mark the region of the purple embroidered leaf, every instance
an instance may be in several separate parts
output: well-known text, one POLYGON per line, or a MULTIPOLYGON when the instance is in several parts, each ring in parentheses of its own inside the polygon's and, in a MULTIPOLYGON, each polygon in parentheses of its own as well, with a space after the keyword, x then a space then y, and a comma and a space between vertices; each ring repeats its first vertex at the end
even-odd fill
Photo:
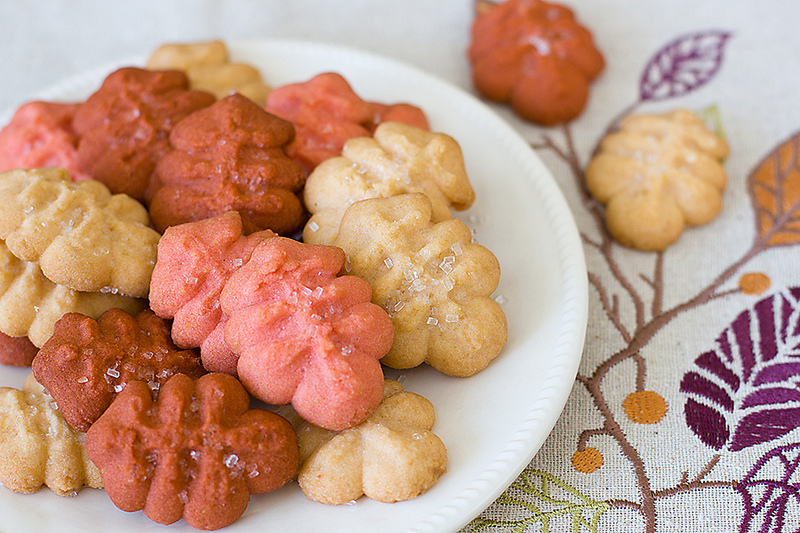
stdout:
POLYGON ((698 393, 726 411, 732 411, 734 407, 734 403, 731 395, 726 392, 725 388, 718 386, 712 381, 694 372, 687 372, 684 376, 681 382, 680 387, 681 392, 690 393, 698 393))
POLYGON ((788 362, 786 363, 774 364, 766 367, 758 372, 753 381, 753 386, 759 386, 764 384, 775 383, 786 381, 796 376, 800 376, 800 362, 788 362))
POLYGON ((751 407, 774 405, 792 402, 800 402, 800 390, 792 388, 778 387, 760 388, 746 397, 740 406, 744 409, 751 407))
POLYGON ((699 436, 704 443, 713 448, 719 450, 725 445, 729 438, 730 432, 726 419, 717 410, 699 403, 690 398, 686 402, 684 409, 685 417, 687 424, 694 433, 699 436))
POLYGON ((800 444, 792 444, 773 449, 761 456, 736 488, 743 498, 744 510, 740 531, 779 532, 784 531, 785 520, 800 504, 800 473, 797 468, 800 463, 800 444))
POLYGON ((707 445, 717 450, 724 448, 736 451, 779 438, 800 426, 800 354, 797 349, 800 338, 800 293, 794 288, 758 301, 752 308, 741 312, 716 339, 712 350, 705 351, 695 359, 693 367, 685 372, 679 388, 687 397, 684 409, 684 417, 688 427, 707 445))
POLYGON ((663 100, 685 95, 710 81, 721 67, 724 47, 731 34, 720 31, 709 31, 686 35, 673 40, 662 48, 650 59, 641 76, 639 89, 641 101, 663 100))
POLYGON ((798 427, 800 423, 800 407, 795 408, 759 410, 745 416, 737 423, 735 433, 730 447, 730 451, 738 451, 748 447, 770 441, 783 436, 798 427))

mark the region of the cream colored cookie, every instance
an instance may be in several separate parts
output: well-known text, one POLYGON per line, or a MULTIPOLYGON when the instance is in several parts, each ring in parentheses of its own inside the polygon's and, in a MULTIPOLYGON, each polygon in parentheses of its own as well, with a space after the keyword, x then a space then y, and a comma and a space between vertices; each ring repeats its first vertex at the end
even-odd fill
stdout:
POLYGON ((215 41, 192 43, 172 43, 163 45, 156 49, 148 60, 146 67, 151 70, 163 70, 172 69, 184 71, 189 79, 191 88, 210 92, 220 100, 236 91, 263 107, 266 103, 266 99, 272 88, 264 82, 258 69, 251 65, 243 63, 231 62, 228 49, 224 42, 215 39, 215 41))
POLYGON ((366 421, 351 429, 340 432, 331 432, 294 417, 300 449, 301 461, 298 482, 305 495, 310 499, 329 504, 343 504, 365 495, 374 500, 390 503, 412 499, 428 490, 446 470, 447 451, 441 439, 431 432, 435 416, 432 404, 422 396, 406 391, 396 380, 385 380, 383 400, 378 408, 366 421))
POLYGON ((76 291, 54 283, 43 275, 37 263, 23 261, 11 254, 6 245, 0 240, 0 332, 13 337, 28 336, 34 345, 41 347, 53 333, 55 323, 67 312, 78 312, 96 319, 105 311, 112 308, 120 308, 135 315, 147 305, 145 300, 109 293, 89 293, 76 291))
POLYGON ((351 273, 366 279, 373 288, 373 302, 383 307, 392 317, 395 333, 394 345, 381 362, 387 366, 400 369, 415 367, 426 362, 441 372, 453 376, 470 376, 483 369, 499 354, 507 339, 507 322, 502 309, 490 296, 499 285, 500 269, 497 259, 487 248, 473 243, 470 229, 456 218, 434 223, 431 203, 425 195, 417 193, 360 201, 350 206, 344 214, 334 245, 343 249, 349 258, 351 273))
POLYGON ((660 115, 634 115, 623 120, 618 131, 607 135, 601 143, 599 152, 592 160, 586 169, 586 185, 592 196, 605 205, 606 224, 613 238, 623 245, 646 251, 664 250, 678 239, 685 227, 706 224, 715 218, 722 208, 722 193, 726 185, 726 174, 721 162, 728 154, 728 144, 707 128, 699 118, 688 110, 677 110, 660 115))
POLYGON ((22 390, 6 387, 0 388, 0 481, 6 487, 19 493, 34 493, 44 484, 59 496, 74 496, 84 486, 103 488, 99 471, 89 459, 83 446, 84 434, 74 431, 57 410, 52 399, 31 375, 26 379, 22 390))
POLYGON ((373 138, 361 137, 351 139, 346 142, 341 156, 324 161, 309 175, 304 191, 304 200, 312 216, 304 229, 303 238, 305 242, 316 244, 330 244, 336 236, 339 222, 347 206, 357 201, 370 198, 389 197, 407 193, 424 193, 431 200, 434 219, 436 222, 452 218, 451 209, 464 210, 472 205, 475 195, 466 173, 461 148, 454 139, 442 133, 433 133, 398 122, 387 122, 378 126, 373 138))
POLYGON ((147 211, 140 203, 123 194, 112 195, 104 184, 94 180, 72 181, 67 171, 58 167, 37 169, 17 169, 0 173, 0 237, 15 256, 28 262, 38 262, 44 275, 53 282, 75 290, 88 292, 103 291, 138 297, 146 297, 157 254, 157 245, 160 235, 149 227, 150 221, 147 211))

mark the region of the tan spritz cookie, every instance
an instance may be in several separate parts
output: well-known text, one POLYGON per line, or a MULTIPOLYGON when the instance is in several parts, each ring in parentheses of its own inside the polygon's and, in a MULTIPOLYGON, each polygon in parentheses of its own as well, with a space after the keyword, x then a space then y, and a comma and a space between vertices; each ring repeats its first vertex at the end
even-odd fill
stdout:
POLYGON ((471 230, 457 218, 435 223, 430 200, 425 195, 417 193, 359 201, 349 207, 343 217, 334 245, 343 249, 348 256, 352 273, 367 280, 373 288, 373 302, 383 307, 392 317, 395 333, 393 346, 381 362, 387 366, 399 369, 415 367, 425 362, 446 375, 463 377, 472 375, 486 367, 499 354, 507 339, 507 320, 498 303, 490 297, 499 284, 500 268, 497 258, 486 248, 473 242, 471 230))
POLYGON ((84 485, 95 488, 103 488, 99 471, 89 459, 83 446, 84 435, 72 429, 55 406, 55 402, 30 374, 21 390, 5 387, 0 388, 0 482, 9 489, 21 493, 34 493, 44 484, 59 496, 74 496, 84 485))
POLYGON ((225 43, 218 40, 193 43, 173 43, 165 44, 156 49, 148 60, 146 67, 151 70, 181 70, 186 73, 192 89, 210 92, 220 99, 237 92, 263 107, 271 90, 270 86, 264 82, 258 69, 251 65, 230 60, 229 51, 225 43))
POLYGON ((28 336, 31 342, 38 347, 42 347, 53 333, 55 323, 66 313, 75 312, 84 314, 96 319, 104 312, 112 308, 120 308, 134 315, 146 306, 146 300, 105 292, 80 292, 52 282, 43 275, 38 263, 23 261, 12 254, 4 243, 0 240, 0 332, 13 337, 28 336))
POLYGON ((380 125, 372 137, 356 137, 346 142, 341 156, 324 161, 308 177, 304 191, 306 206, 313 215, 306 225, 303 235, 304 242, 315 244, 330 244, 335 237, 344 210, 354 202, 368 198, 389 197, 407 193, 423 193, 431 199, 434 221, 452 218, 451 209, 464 210, 472 205, 475 195, 466 173, 462 151, 454 139, 442 133, 433 133, 398 122, 388 122, 380 125))
POLYGON ((311 500, 329 504, 343 504, 365 495, 371 499, 387 503, 410 500, 427 491, 446 470, 447 453, 445 445, 438 436, 431 432, 435 417, 433 405, 426 398, 404 390, 398 381, 386 379, 384 387, 383 399, 379 407, 366 421, 351 429, 340 432, 334 432, 314 426, 295 417, 300 449, 301 465, 297 480, 303 492, 311 500))
POLYGON ((708 223, 716 217, 722 208, 722 193, 726 185, 726 174, 721 162, 728 155, 729 147, 724 140, 706 127, 696 115, 687 110, 681 109, 659 115, 632 115, 623 120, 618 131, 607 135, 601 143, 599 152, 586 168, 586 185, 592 196, 605 205, 606 225, 613 238, 623 245, 645 251, 662 251, 678 239, 686 226, 695 226, 708 223))
POLYGON ((89 292, 101 291, 146 298, 157 253, 157 245, 160 235, 149 227, 150 221, 147 211, 140 203, 123 194, 112 195, 106 186, 95 180, 72 181, 67 171, 60 167, 37 169, 17 169, 0 173, 0 239, 4 239, 9 250, 20 259, 31 262, 38 262, 44 275, 53 282, 75 290, 89 292))

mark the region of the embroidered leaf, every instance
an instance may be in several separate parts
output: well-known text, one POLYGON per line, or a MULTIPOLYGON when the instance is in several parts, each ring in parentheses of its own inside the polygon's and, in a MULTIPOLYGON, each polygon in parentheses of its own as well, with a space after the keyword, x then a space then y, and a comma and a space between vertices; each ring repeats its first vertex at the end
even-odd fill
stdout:
POLYGON ((739 531, 751 531, 772 532, 795 531, 796 522, 790 529, 783 528, 790 525, 784 521, 800 506, 800 473, 797 468, 800 463, 800 444, 791 444, 771 450, 758 459, 744 479, 735 488, 743 496, 744 512, 742 521, 739 531))
POLYGON ((796 287, 760 300, 753 307, 740 313, 716 340, 714 349, 703 353, 695 359, 693 367, 686 372, 681 381, 680 390, 688 396, 684 408, 684 416, 688 427, 707 445, 718 450, 726 447, 731 451, 737 451, 773 440, 785 435, 800 425, 800 317, 800 293, 796 287))
POLYGON ((800 240, 800 131, 780 144, 759 163, 748 177, 748 188, 755 213, 758 237, 768 246, 776 246, 797 244, 800 240))
POLYGON ((669 42, 652 57, 646 66, 640 80, 640 100, 645 101, 663 100, 685 95, 710 81, 720 68, 725 44, 730 36, 727 32, 709 31, 686 35, 669 42))
POLYGON ((581 493, 575 488, 546 472, 526 469, 496 502, 489 509, 496 507, 512 507, 501 515, 519 517, 515 519, 499 520, 491 518, 492 514, 478 517, 470 524, 469 531, 476 533, 492 527, 502 527, 511 533, 522 533, 529 530, 530 526, 538 524, 541 531, 548 532, 553 520, 564 516, 571 524, 571 531, 576 532, 584 531, 595 532, 600 518, 610 507, 609 503, 595 500, 581 493))

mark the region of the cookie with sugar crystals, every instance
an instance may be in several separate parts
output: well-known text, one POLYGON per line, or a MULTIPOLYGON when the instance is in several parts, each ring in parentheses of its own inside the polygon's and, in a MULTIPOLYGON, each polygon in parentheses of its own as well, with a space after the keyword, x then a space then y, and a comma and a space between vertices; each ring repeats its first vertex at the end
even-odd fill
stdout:
POLYGON ((0 173, 0 237, 13 254, 23 260, 38 263, 45 276, 55 283, 83 292, 107 292, 139 297, 147 296, 160 235, 150 227, 150 218, 145 208, 138 202, 123 194, 112 195, 106 186, 94 179, 74 183, 62 167, 39 169, 17 169, 0 173))
POLYGON ((296 433, 286 419, 268 410, 250 408, 250 397, 240 383, 231 376, 217 373, 204 376, 195 381, 180 373, 166 382, 155 400, 147 383, 139 381, 130 382, 86 434, 86 448, 89 456, 100 470, 105 490, 117 508, 130 512, 142 510, 147 517, 161 524, 171 524, 183 518, 192 527, 205 530, 219 529, 236 521, 247 508, 251 494, 261 494, 277 490, 293 478, 297 470, 299 458, 296 433))
POLYGON ((373 137, 362 137, 348 140, 340 157, 327 160, 317 167, 307 180, 304 195, 307 207, 313 215, 305 227, 303 237, 305 242, 317 244, 330 244, 335 237, 342 216, 347 206, 357 201, 369 198, 389 197, 409 193, 423 193, 430 199, 435 222, 452 218, 452 210, 465 210, 474 203, 475 194, 467 175, 460 145, 451 137, 442 133, 434 133, 396 122, 378 125, 373 137))
POLYGON ((28 337, 35 346, 41 347, 53 333, 55 323, 66 313, 75 312, 96 318, 111 308, 120 308, 134 315, 146 307, 145 300, 108 292, 82 292, 54 283, 44 276, 38 263, 21 260, 9 251, 4 241, 0 241, 0 332, 13 337, 28 337))
POLYGON ((59 496, 73 496, 84 486, 102 489, 102 482, 98 469, 89 459, 84 448, 84 435, 74 430, 57 409, 53 400, 31 374, 25 381, 21 390, 8 387, 0 388, 0 482, 12 491, 23 493, 37 492, 44 484, 59 496))
POLYGON ((206 373, 196 351, 177 349, 170 337, 170 324, 147 309, 135 316, 118 309, 111 309, 95 320, 90 317, 76 313, 67 313, 55 325, 53 334, 34 358, 32 368, 35 377, 48 391, 59 405, 59 409, 71 426, 80 431, 87 431, 109 406, 120 391, 133 380, 143 381, 156 392, 171 376, 180 373, 196 379, 206 373))
POLYGON ((665 113, 632 115, 622 120, 618 130, 607 135, 601 142, 599 151, 586 168, 586 185, 592 196, 605 205, 606 225, 613 238, 623 245, 645 251, 662 251, 678 240, 685 228, 705 224, 714 219, 722 209, 722 194, 726 186, 727 178, 722 161, 730 151, 727 142, 707 127, 698 116, 684 108, 665 113))
POLYGON ((290 417, 298 433, 301 461, 298 482, 305 495, 312 500, 335 505, 347 503, 364 495, 375 500, 388 503, 413 499, 430 489, 446 470, 447 450, 440 438, 431 431, 435 419, 434 408, 429 400, 412 392, 404 391, 399 382, 386 379, 384 386, 383 400, 374 413, 358 426, 341 432, 333 432, 312 425, 296 417, 290 417))
POLYGON ((385 309, 392 318, 395 332, 394 344, 382 361, 384 365, 398 369, 413 368, 425 362, 446 375, 464 377, 472 375, 483 369, 499 354, 507 339, 507 320, 499 304, 490 297, 500 282, 500 265, 493 253, 483 246, 472 242, 472 233, 464 223, 454 218, 435 223, 430 200, 424 195, 418 193, 364 200, 350 206, 344 214, 334 245, 342 248, 349 257, 352 273, 368 281, 373 288, 373 301, 385 309))

